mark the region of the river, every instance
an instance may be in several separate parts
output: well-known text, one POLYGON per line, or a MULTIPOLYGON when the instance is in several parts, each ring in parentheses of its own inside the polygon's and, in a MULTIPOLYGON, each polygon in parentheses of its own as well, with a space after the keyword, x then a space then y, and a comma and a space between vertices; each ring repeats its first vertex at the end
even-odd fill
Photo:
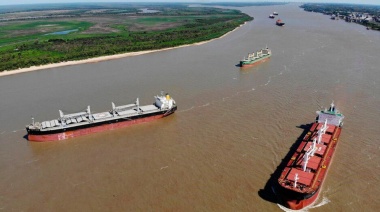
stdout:
POLYGON ((6 211, 282 211, 267 191, 266 186, 270 178, 295 141, 304 132, 300 126, 314 121, 316 110, 329 106, 332 100, 346 117, 339 145, 319 198, 309 211, 374 211, 379 207, 380 181, 379 137, 380 97, 380 34, 376 31, 368 31, 361 25, 332 20, 321 14, 305 12, 294 3, 280 6, 250 7, 238 8, 256 19, 224 37, 205 44, 108 61, 55 68, 0 77, 0 209, 6 211), (139 96, 141 105, 152 103, 154 95, 159 94, 161 90, 168 91, 178 104, 178 110, 174 115, 156 121, 127 128, 57 142, 39 143, 25 141, 25 125, 31 123, 31 115, 38 121, 57 118, 59 108, 65 112, 77 112, 91 105, 92 111, 99 112, 111 109, 112 100, 118 105, 131 103, 139 96), (267 46, 271 49, 273 54, 271 60, 258 66, 242 70, 235 66, 248 53, 267 46), (273 11, 277 11, 285 26, 279 27, 268 17, 273 11))

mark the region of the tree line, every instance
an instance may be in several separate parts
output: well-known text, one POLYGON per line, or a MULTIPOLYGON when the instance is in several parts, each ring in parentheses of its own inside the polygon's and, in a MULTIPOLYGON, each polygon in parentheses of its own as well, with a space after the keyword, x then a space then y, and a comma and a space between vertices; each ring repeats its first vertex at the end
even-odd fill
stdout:
POLYGON ((207 40, 219 37, 237 27, 246 21, 254 20, 253 18, 245 14, 239 13, 237 14, 231 14, 223 16, 212 16, 205 18, 196 19, 192 22, 177 27, 164 30, 154 31, 140 31, 134 32, 130 31, 122 34, 109 34, 90 37, 68 39, 58 38, 43 40, 43 39, 17 44, 5 50, 0 51, 0 71, 11 70, 33 66, 66 61, 78 60, 101 56, 130 52, 158 49, 193 43, 207 40))

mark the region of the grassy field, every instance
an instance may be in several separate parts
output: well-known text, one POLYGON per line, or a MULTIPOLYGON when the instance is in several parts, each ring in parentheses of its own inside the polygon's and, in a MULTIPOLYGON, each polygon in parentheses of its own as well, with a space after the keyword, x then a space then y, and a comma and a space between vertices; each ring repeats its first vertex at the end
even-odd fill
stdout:
POLYGON ((22 23, 7 25, 1 27, 0 42, 0 46, 26 41, 38 39, 49 39, 56 36, 48 34, 51 33, 58 32, 67 30, 78 29, 77 34, 85 30, 94 25, 94 24, 89 22, 67 21, 35 21, 37 22, 22 23))
POLYGON ((0 71, 17 69, 31 66, 73 60, 77 60, 106 55, 146 50, 158 49, 203 41, 218 37, 235 28, 246 21, 250 21, 254 19, 236 10, 230 10, 205 7, 189 7, 183 4, 154 4, 150 6, 143 4, 132 5, 128 4, 118 4, 115 9, 112 4, 88 5, 80 4, 58 10, 52 7, 42 10, 28 9, 24 7, 18 11, 14 9, 7 13, 0 14, 0 71), (159 12, 149 13, 141 13, 142 9, 148 9, 159 12))

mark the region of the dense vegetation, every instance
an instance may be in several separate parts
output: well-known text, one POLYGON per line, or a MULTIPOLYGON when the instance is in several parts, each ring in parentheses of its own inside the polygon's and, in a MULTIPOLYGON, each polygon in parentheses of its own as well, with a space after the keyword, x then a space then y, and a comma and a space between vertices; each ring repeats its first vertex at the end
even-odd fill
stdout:
POLYGON ((202 3, 202 5, 207 5, 216 6, 214 5, 223 6, 242 7, 251 6, 270 6, 279 5, 283 5, 288 4, 285 2, 216 2, 212 3, 202 3))
MULTIPOLYGON (((190 7, 180 4, 161 5, 157 4, 148 9, 161 11, 156 13, 139 13, 125 14, 125 8, 109 8, 79 21, 68 18, 62 19, 56 18, 45 20, 11 21, 3 22, 3 29, 0 33, 0 65, 0 71, 58 62, 83 59, 87 58, 113 54, 163 48, 198 42, 218 37, 235 28, 246 21, 252 20, 253 18, 238 11, 212 8, 204 8, 190 7), (93 26, 99 24, 94 21, 87 21, 92 17, 104 16, 106 12, 108 20, 116 13, 115 22, 107 23, 104 28, 111 30, 106 33, 87 33, 93 26), (55 31, 74 30, 73 32, 66 34, 51 34, 55 31), (121 10, 122 15, 118 14, 121 10)), ((65 13, 86 14, 81 7, 81 13, 73 11, 65 11, 65 13)))
POLYGON ((309 4, 304 4, 299 7, 303 8, 306 11, 310 11, 322 13, 330 15, 332 14, 336 14, 338 13, 342 15, 348 15, 353 12, 362 13, 367 13, 371 14, 375 16, 380 16, 380 6, 372 5, 368 5, 348 4, 330 4, 324 3, 326 4, 320 3, 307 3, 309 4))
POLYGON ((372 17, 372 20, 370 21, 363 19, 358 19, 353 21, 360 24, 361 24, 369 28, 376 30, 380 30, 380 6, 376 5, 370 5, 348 4, 343 4, 311 3, 307 3, 309 4, 304 4, 299 7, 303 8, 305 11, 322 13, 328 15, 334 15, 338 16, 338 15, 342 17, 348 21, 352 21, 352 18, 347 18, 353 14, 357 14, 364 15, 372 17))

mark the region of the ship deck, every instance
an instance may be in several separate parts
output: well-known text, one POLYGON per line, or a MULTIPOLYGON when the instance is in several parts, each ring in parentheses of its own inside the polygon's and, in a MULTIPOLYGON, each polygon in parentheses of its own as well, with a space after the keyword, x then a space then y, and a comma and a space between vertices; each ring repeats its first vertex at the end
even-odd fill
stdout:
MULTIPOLYGON (((136 116, 154 113, 162 111, 158 107, 152 104, 153 105, 147 105, 138 107, 134 107, 113 112, 109 111, 91 114, 90 115, 83 113, 78 113, 78 115, 65 118, 64 122, 59 119, 55 119, 48 121, 44 121, 40 123, 38 131, 42 132, 44 131, 48 132, 49 131, 79 127, 91 124, 93 124, 121 119, 130 119, 136 116)), ((34 130, 31 127, 30 130, 34 130)))
POLYGON ((313 123, 309 131, 300 143, 300 144, 283 170, 281 175, 278 181, 281 186, 287 189, 295 191, 299 193, 312 193, 318 190, 322 184, 332 157, 342 128, 327 124, 328 127, 325 133, 321 137, 321 142, 315 144, 316 148, 314 154, 309 157, 305 167, 304 155, 312 149, 314 139, 318 139, 318 131, 323 127, 323 123, 313 123))

